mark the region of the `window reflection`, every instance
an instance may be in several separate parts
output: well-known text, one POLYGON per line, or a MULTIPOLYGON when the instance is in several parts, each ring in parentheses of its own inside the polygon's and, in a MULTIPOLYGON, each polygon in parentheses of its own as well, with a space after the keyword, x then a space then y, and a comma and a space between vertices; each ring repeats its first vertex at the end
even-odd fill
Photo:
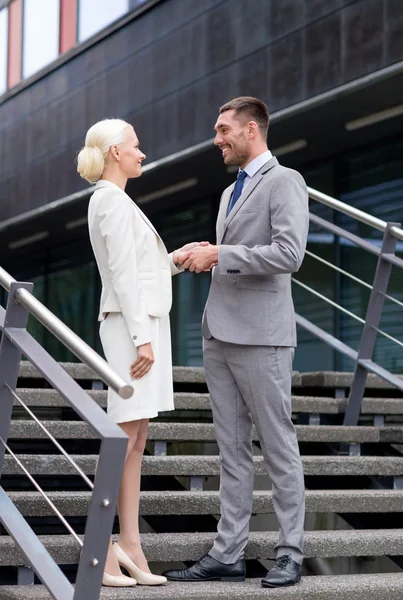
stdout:
POLYGON ((7 73, 8 51, 8 10, 9 9, 5 8, 0 11, 0 96, 6 91, 7 87, 7 73))
POLYGON ((59 22, 60 18, 59 11, 60 5, 59 0, 24 0, 23 35, 23 78, 28 77, 36 72, 57 58, 59 54, 59 22))
POLYGON ((129 0, 80 0, 79 5, 79 42, 84 41, 125 14, 130 9, 129 0))

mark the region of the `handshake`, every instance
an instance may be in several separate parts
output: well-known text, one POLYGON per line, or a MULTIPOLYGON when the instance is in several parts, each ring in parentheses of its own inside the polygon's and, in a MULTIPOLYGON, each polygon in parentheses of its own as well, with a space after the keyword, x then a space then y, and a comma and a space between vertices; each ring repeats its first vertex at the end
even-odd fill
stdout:
POLYGON ((219 247, 208 242, 195 242, 187 244, 173 253, 173 260, 176 265, 193 272, 199 273, 211 270, 214 266, 218 264, 218 251, 219 247))

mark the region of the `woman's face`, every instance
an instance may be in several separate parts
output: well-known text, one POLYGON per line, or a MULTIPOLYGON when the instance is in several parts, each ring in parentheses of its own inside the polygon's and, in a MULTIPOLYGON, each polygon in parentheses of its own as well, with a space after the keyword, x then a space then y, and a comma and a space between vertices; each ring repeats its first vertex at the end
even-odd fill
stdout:
POLYGON ((142 175, 142 161, 147 157, 139 148, 139 141, 132 127, 128 127, 126 141, 117 148, 118 149, 119 163, 122 170, 128 178, 136 178, 142 175))

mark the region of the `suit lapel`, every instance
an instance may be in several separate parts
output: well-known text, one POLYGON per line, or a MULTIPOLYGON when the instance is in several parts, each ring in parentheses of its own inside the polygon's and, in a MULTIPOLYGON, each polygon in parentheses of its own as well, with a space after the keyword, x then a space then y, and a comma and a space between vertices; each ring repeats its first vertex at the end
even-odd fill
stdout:
POLYGON ((133 207, 139 214, 144 221, 151 229, 162 243, 162 240, 158 233, 152 224, 146 216, 125 191, 121 190, 118 186, 111 182, 107 180, 99 180, 96 185, 96 189, 111 188, 127 197, 130 201, 133 207))
MULTIPOLYGON (((219 244, 223 238, 227 228, 230 223, 234 218, 237 214, 246 201, 251 195, 263 178, 264 175, 274 166, 278 165, 278 160, 273 156, 268 162, 263 165, 259 171, 253 176, 249 184, 243 192, 229 214, 225 219, 226 212, 224 214, 224 218, 225 218, 222 229, 222 235, 219 244)), ((229 198, 225 208, 225 212, 228 206, 229 198)), ((230 188, 232 192, 233 188, 230 188)))
POLYGON ((224 191, 221 201, 218 215, 217 220, 217 228, 216 226, 217 234, 217 244, 221 243, 224 231, 224 223, 226 218, 226 214, 227 210, 235 184, 234 182, 231 186, 224 191))
POLYGON ((141 217, 144 221, 151 229, 161 241, 163 241, 162 240, 157 231, 151 222, 139 207, 132 201, 133 207, 134 205, 135 210, 137 210, 141 217))

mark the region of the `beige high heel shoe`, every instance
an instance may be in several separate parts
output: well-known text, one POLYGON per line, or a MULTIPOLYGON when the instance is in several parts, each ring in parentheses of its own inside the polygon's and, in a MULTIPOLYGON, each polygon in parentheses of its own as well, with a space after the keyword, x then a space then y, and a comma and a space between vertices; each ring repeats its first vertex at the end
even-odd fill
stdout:
POLYGON ((126 576, 122 574, 121 576, 112 576, 104 572, 102 582, 102 586, 117 587, 131 587, 136 585, 137 581, 135 579, 126 576))
POLYGON ((129 573, 131 577, 135 578, 139 585, 145 585, 149 586, 162 585, 167 583, 167 578, 163 576, 156 575, 149 573, 145 572, 138 568, 132 560, 128 556, 120 547, 117 542, 112 545, 112 550, 115 556, 118 561, 120 566, 124 567, 129 573))

